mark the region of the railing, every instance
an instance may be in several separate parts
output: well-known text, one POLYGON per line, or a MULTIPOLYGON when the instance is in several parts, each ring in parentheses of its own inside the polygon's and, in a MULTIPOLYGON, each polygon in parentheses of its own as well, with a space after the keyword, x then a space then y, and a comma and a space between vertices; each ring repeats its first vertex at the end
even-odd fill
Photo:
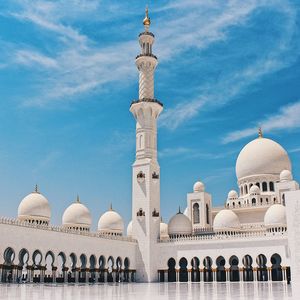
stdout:
POLYGON ((43 230, 49 231, 60 232, 70 234, 74 234, 84 236, 114 240, 118 240, 123 241, 132 242, 136 243, 136 240, 130 237, 121 236, 117 235, 109 234, 105 234, 97 232, 82 231, 78 230, 65 228, 61 226, 44 225, 40 224, 30 223, 26 221, 21 221, 17 219, 4 217, 0 217, 0 224, 13 225, 13 226, 28 227, 43 230))
POLYGON ((165 243, 184 242, 188 241, 207 240, 234 240, 239 239, 260 238, 269 238, 267 237, 286 238, 287 236, 287 231, 270 232, 265 230, 263 231, 250 231, 246 232, 224 233, 217 233, 201 235, 194 235, 182 236, 167 238, 169 239, 158 240, 159 243, 165 243))
POLYGON ((149 35, 153 37, 154 37, 154 34, 151 32, 145 32, 147 31, 141 33, 140 32, 139 37, 142 35, 149 35))
POLYGON ((141 57, 146 57, 144 56, 148 57, 151 57, 157 59, 157 56, 153 55, 155 54, 149 53, 144 53, 137 55, 136 58, 137 59, 141 57))

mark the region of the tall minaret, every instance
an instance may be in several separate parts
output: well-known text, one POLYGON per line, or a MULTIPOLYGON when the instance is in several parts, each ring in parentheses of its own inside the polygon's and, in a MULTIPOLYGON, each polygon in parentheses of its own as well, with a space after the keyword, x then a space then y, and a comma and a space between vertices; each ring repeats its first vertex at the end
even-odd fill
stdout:
POLYGON ((133 165, 132 192, 132 219, 133 237, 138 240, 137 267, 137 281, 144 282, 150 282, 157 281, 157 267, 156 263, 157 259, 158 247, 157 240, 159 236, 160 220, 160 168, 157 159, 157 119, 163 109, 162 105, 154 96, 154 72, 157 65, 157 60, 156 56, 152 54, 152 46, 154 42, 154 35, 149 31, 150 23, 150 19, 148 15, 148 9, 146 9, 146 15, 143 21, 144 27, 144 31, 139 36, 139 43, 141 47, 141 53, 136 58, 136 65, 139 71, 139 99, 131 103, 130 110, 136 120, 136 159, 133 165))

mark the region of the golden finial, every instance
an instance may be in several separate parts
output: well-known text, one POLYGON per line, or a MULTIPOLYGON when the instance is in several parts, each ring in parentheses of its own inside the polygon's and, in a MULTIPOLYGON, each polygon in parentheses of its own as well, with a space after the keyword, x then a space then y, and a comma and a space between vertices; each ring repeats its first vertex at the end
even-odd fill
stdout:
POLYGON ((80 203, 80 198, 78 194, 77 195, 76 202, 79 203, 80 203))
POLYGON ((262 129, 260 126, 258 129, 258 136, 259 138, 263 138, 263 134, 262 129))
POLYGON ((179 214, 181 214, 181 209, 179 205, 178 215, 179 214))
POLYGON ((34 192, 36 193, 39 193, 38 185, 36 183, 35 188, 34 192))
POLYGON ((148 14, 148 6, 147 4, 145 11, 145 17, 143 21, 143 24, 146 26, 150 26, 151 22, 149 17, 148 14))
POLYGON ((112 211, 114 209, 112 207, 112 203, 110 203, 110 205, 109 210, 112 211))

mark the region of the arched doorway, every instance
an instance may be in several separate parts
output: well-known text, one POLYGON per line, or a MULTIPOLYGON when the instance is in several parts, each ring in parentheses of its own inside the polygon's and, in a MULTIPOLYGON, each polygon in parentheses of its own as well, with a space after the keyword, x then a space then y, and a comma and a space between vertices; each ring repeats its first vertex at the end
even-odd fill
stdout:
POLYGON ((243 273, 243 280, 246 281, 253 281, 253 270, 252 265, 253 261, 251 256, 249 255, 245 255, 242 260, 243 266, 244 264, 243 273))
POLYGON ((204 282, 209 282, 213 281, 212 266, 212 259, 208 256, 204 258, 203 263, 204 267, 203 274, 204 278, 204 282))
POLYGON ((229 260, 230 268, 230 281, 239 281, 240 279, 239 272, 239 268, 238 263, 239 265, 239 261, 237 257, 238 256, 232 255, 229 260))
POLYGON ((4 254, 4 263, 2 267, 2 276, 1 281, 4 282, 12 282, 14 278, 13 277, 14 267, 13 263, 15 258, 15 251, 10 247, 9 247, 5 249, 4 254))
POLYGON ((70 260, 70 268, 68 274, 68 282, 72 282, 74 283, 76 279, 76 275, 77 269, 76 271, 77 260, 77 256, 73 253, 71 253, 69 258, 70 260))
POLYGON ((54 256, 53 252, 49 251, 46 253, 45 260, 45 267, 44 282, 48 283, 50 282, 54 282, 55 278, 54 273, 56 269, 54 266, 54 256))
POLYGON ((68 269, 65 265, 66 263, 66 255, 62 252, 61 251, 58 255, 57 260, 57 264, 56 281, 58 283, 64 283, 66 280, 67 282, 66 273, 68 269))
POLYGON ((188 264, 187 259, 183 257, 179 261, 179 268, 180 266, 179 275, 179 281, 182 282, 186 282, 188 281, 188 277, 187 264, 188 264))
POLYGON ((42 268, 41 264, 42 260, 42 254, 39 250, 35 250, 32 257, 33 261, 33 282, 41 282, 41 273, 42 268))
POLYGON ((116 282, 121 282, 122 280, 122 261, 121 257, 118 257, 116 261, 116 282))
POLYGON ((22 282, 27 282, 29 281, 28 274, 28 266, 29 254, 28 250, 23 248, 23 249, 20 250, 19 255, 19 261, 20 277, 19 281, 22 282))
POLYGON ((199 269, 200 261, 197 257, 193 257, 191 261, 192 268, 191 277, 191 281, 194 282, 199 282, 200 280, 200 271, 199 269))
POLYGON ((175 265, 176 267, 176 262, 174 258, 170 258, 168 261, 168 282, 176 282, 176 272, 175 265))
POLYGON ((257 280, 260 281, 268 281, 268 273, 266 265, 267 261, 265 255, 261 254, 257 257, 256 261, 258 266, 257 271, 257 280))
POLYGON ((125 282, 129 282, 129 273, 130 261, 128 257, 127 256, 124 260, 124 280, 125 282))
POLYGON ((281 264, 281 257, 280 255, 276 253, 271 256, 272 269, 271 272, 272 277, 272 281, 282 281, 283 279, 282 269, 281 264))
POLYGON ((107 278, 107 282, 113 282, 114 280, 113 276, 114 268, 113 270, 114 264, 114 260, 112 256, 111 255, 108 259, 107 266, 108 264, 107 273, 108 271, 107 278))
POLYGON ((102 254, 99 258, 99 277, 98 281, 100 282, 104 282, 105 280, 104 281, 105 277, 105 271, 106 273, 105 267, 106 261, 104 256, 102 254))
POLYGON ((90 265, 89 270, 90 275, 89 278, 89 282, 91 283, 95 283, 96 281, 96 259, 95 255, 91 255, 89 261, 90 265))
POLYGON ((81 264, 79 273, 79 277, 78 281, 81 282, 86 282, 87 272, 87 258, 85 254, 81 254, 80 257, 80 262, 81 264))
POLYGON ((226 275, 225 264, 226 262, 224 257, 223 256, 219 256, 216 260, 217 270, 217 281, 220 282, 225 282, 226 280, 226 275))

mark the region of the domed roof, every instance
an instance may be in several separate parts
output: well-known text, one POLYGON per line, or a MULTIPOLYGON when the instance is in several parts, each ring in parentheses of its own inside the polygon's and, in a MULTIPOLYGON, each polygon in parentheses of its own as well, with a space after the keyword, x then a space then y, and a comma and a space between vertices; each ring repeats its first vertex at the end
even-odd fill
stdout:
POLYGON ((284 182, 285 181, 289 181, 293 180, 293 177, 291 171, 287 170, 283 170, 280 174, 280 181, 284 182))
POLYGON ((238 180, 245 177, 255 175, 266 174, 270 174, 279 175, 281 171, 285 169, 291 171, 291 164, 287 153, 283 147, 276 142, 270 139, 260 137, 248 143, 240 152, 236 162, 236 175, 238 180))
POLYGON ((62 219, 62 224, 67 227, 70 226, 90 227, 92 223, 92 220, 90 212, 86 206, 79 201, 79 198, 77 198, 77 201, 71 204, 64 212, 62 219))
POLYGON ((128 237, 132 237, 132 220, 131 220, 128 225, 127 228, 127 235, 128 237))
POLYGON ((19 205, 18 210, 18 218, 21 220, 31 219, 31 220, 35 219, 49 221, 51 217, 51 210, 47 199, 42 194, 38 192, 38 191, 36 186, 36 190, 25 197, 22 200, 19 205))
POLYGON ((193 187, 193 191, 196 192, 204 192, 205 188, 205 186, 201 181, 197 181, 194 185, 193 187))
POLYGON ((220 211, 219 211, 215 217, 214 220, 213 225, 213 229, 216 231, 226 230, 227 231, 235 231, 240 229, 240 222, 238 216, 232 211, 228 209, 224 209, 220 211))
POLYGON ((269 207, 265 214, 264 221, 265 226, 268 227, 279 227, 286 226, 287 222, 286 221, 286 207, 280 204, 274 204, 270 207, 269 207))
POLYGON ((171 235, 188 235, 192 234, 192 225, 190 220, 187 216, 183 214, 179 211, 178 213, 171 218, 168 224, 168 234, 171 235))
POLYGON ((166 223, 162 222, 160 222, 160 238, 167 238, 169 237, 168 232, 168 225, 166 223))
POLYGON ((252 185, 249 191, 249 192, 252 196, 254 194, 259 195, 260 193, 260 188, 256 185, 252 185))
POLYGON ((105 233, 115 233, 122 234, 124 229, 124 223, 122 217, 115 211, 110 206, 110 210, 106 212, 99 218, 98 225, 98 231, 105 233))
POLYGON ((238 198, 238 194, 235 190, 231 190, 228 194, 228 199, 237 199, 238 198))

